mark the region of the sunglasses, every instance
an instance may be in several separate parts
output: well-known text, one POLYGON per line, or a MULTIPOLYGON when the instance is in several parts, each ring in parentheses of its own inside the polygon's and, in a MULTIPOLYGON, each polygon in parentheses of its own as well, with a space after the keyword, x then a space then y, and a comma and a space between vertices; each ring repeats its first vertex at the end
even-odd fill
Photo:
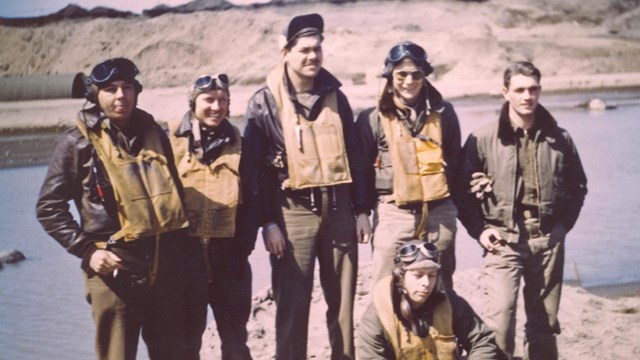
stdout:
POLYGON ((217 74, 215 75, 205 75, 200 77, 196 80, 194 84, 194 88, 204 92, 209 91, 215 89, 229 89, 229 77, 225 74, 217 74))
POLYGON ((108 83, 116 74, 120 74, 126 78, 132 79, 139 74, 139 70, 132 61, 125 58, 113 58, 105 61, 95 66, 90 77, 92 82, 96 84, 101 84, 108 83))
POLYGON ((388 56, 388 60, 395 63, 401 60, 406 57, 409 57, 414 60, 420 62, 426 61, 427 55, 424 49, 418 45, 411 43, 402 43, 393 47, 390 51, 388 56))
POLYGON ((424 78, 425 76, 425 72, 421 70, 415 70, 413 71, 394 71, 393 74, 395 78, 397 81, 401 82, 406 81, 404 80, 410 76, 411 76, 413 80, 420 80, 424 78))
POLYGON ((409 244, 405 245, 400 248, 398 255, 399 260, 405 263, 411 263, 415 261, 421 252, 428 260, 431 260, 437 263, 438 261, 438 251, 435 245, 431 243, 425 243, 421 245, 409 244))

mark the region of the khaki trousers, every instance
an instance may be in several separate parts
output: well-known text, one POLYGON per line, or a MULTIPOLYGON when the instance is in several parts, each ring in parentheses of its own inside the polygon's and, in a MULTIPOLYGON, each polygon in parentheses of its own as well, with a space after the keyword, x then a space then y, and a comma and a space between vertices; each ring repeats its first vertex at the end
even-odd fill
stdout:
POLYGON ((276 360, 306 360, 309 314, 316 258, 319 264, 320 282, 328 308, 326 318, 332 352, 331 359, 355 359, 353 333, 353 312, 356 282, 358 252, 355 228, 355 220, 350 204, 350 185, 336 186, 337 209, 333 210, 331 204, 331 195, 324 190, 320 199, 316 196, 315 200, 319 207, 317 212, 312 211, 309 196, 288 196, 283 192, 279 193, 282 216, 279 226, 283 229, 286 242, 286 253, 280 260, 271 255, 272 273, 272 285, 277 306, 276 319, 276 360))
POLYGON ((524 280, 523 294, 526 314, 525 331, 525 354, 523 359, 549 360, 558 359, 557 343, 555 335, 561 333, 557 316, 559 307, 563 277, 564 255, 564 237, 554 238, 547 234, 523 239, 516 243, 509 243, 499 248, 500 254, 486 253, 484 257, 483 282, 486 298, 484 321, 495 332, 497 344, 505 353, 509 359, 513 358, 515 344, 516 312, 521 279, 524 280))
MULTIPOLYGON (((142 273, 132 274, 122 269, 115 277, 111 274, 105 276, 99 275, 86 278, 85 283, 87 300, 91 306, 96 329, 96 338, 95 347, 97 358, 101 360, 135 360, 140 333, 147 346, 149 359, 185 359, 186 352, 184 293, 185 272, 183 251, 176 245, 178 240, 173 234, 162 234, 160 241, 158 274, 155 283, 151 286, 135 281, 146 275, 142 273)), ((155 240, 146 238, 120 245, 118 254, 122 256, 128 253, 135 257, 142 256, 141 262, 155 257, 155 240), (130 246, 137 248, 134 252, 128 251, 130 246)))
MULTIPOLYGON (((407 242, 415 238, 415 232, 420 222, 422 216, 420 212, 414 213, 410 210, 400 208, 393 203, 384 203, 380 202, 377 207, 374 217, 373 261, 374 275, 374 284, 392 273, 394 266, 394 259, 398 249, 407 242)), ((455 238, 457 230, 457 209, 450 198, 433 207, 429 207, 427 222, 427 238, 422 240, 435 244, 439 251, 441 266, 440 275, 444 286, 452 288, 453 284, 452 277, 456 267, 455 250, 455 238)))

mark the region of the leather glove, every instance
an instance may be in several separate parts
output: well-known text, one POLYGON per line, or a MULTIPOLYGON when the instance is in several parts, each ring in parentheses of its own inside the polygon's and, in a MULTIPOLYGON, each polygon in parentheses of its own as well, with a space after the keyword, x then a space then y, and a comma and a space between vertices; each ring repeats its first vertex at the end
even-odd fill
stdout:
POLYGON ((492 188, 493 180, 492 176, 481 172, 476 172, 472 174, 472 179, 469 184, 470 184, 470 188, 469 192, 475 194, 476 198, 480 200, 484 199, 485 194, 488 194, 492 192, 492 188))

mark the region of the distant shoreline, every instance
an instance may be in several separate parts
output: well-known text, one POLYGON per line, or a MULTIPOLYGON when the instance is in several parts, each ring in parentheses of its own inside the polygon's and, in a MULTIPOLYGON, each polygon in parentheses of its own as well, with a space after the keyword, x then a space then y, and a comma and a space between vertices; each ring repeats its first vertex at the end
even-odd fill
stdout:
MULTIPOLYGON (((73 126, 76 114, 85 104, 85 99, 50 99, 24 101, 0 102, 0 141, 4 155, 0 162, 0 169, 18 167, 43 165, 48 163, 55 140, 61 132, 73 126)), ((622 92, 631 93, 640 92, 640 73, 577 76, 571 78, 551 77, 542 79, 543 95, 593 94, 611 92, 622 92)), ((145 89, 140 96, 139 107, 151 113, 159 123, 163 124, 172 119, 181 118, 186 110, 186 99, 187 89, 183 87, 145 89)), ((473 101, 501 97, 499 84, 476 81, 460 89, 451 89, 451 84, 434 82, 435 86, 448 101, 473 101), (493 92, 485 91, 490 88, 497 89, 493 92), (486 90, 481 93, 480 88, 486 90)), ((249 99, 262 85, 231 85, 231 121, 240 128, 244 127, 244 112, 249 99)), ((374 105, 378 86, 369 83, 364 85, 345 84, 342 89, 348 97, 355 114, 374 105)))
MULTIPOLYGON (((585 287, 581 287, 588 292, 595 295, 602 297, 613 299, 617 299, 623 297, 640 297, 640 281, 635 281, 637 282, 633 282, 618 284, 607 284, 585 287)), ((572 286, 571 283, 565 281, 565 284, 572 286)))
MULTIPOLYGON (((42 100, 0 102, 0 136, 10 134, 45 132, 72 126, 77 112, 83 105, 85 99, 52 99, 42 100)), ((605 74, 544 77, 542 78, 543 94, 561 94, 640 90, 640 73, 614 73, 605 74)), ((140 94, 139 107, 149 112, 161 123, 181 117, 186 110, 187 87, 162 87, 146 89, 140 94)), ((445 99, 450 100, 501 96, 501 78, 492 80, 478 80, 463 82, 433 81, 434 86, 442 93, 445 99)), ((365 84, 349 84, 347 80, 343 80, 342 90, 347 96, 355 114, 374 105, 380 83, 371 81, 365 84)), ((231 85, 231 118, 241 122, 249 99, 264 84, 254 84, 250 85, 231 85)))

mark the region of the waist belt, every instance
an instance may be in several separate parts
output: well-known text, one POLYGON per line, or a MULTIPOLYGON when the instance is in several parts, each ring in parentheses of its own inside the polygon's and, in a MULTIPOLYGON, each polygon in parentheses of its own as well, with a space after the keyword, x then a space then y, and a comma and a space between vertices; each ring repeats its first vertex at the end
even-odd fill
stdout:
POLYGON ((311 207, 311 210, 315 212, 319 210, 318 203, 322 197, 322 192, 327 192, 329 196, 332 211, 337 209, 337 199, 336 190, 335 186, 320 186, 322 187, 317 187, 297 190, 293 190, 288 188, 283 189, 284 194, 288 197, 293 198, 309 198, 309 202, 311 207))
POLYGON ((397 206, 398 208, 409 211, 414 214, 417 214, 422 213, 423 205, 423 203, 414 203, 410 204, 402 205, 397 206))
MULTIPOLYGON (((398 205, 397 207, 404 210, 408 210, 415 214, 422 212, 423 207, 423 203, 419 202, 418 203, 414 203, 402 205, 398 205)), ((432 210, 446 202, 451 198, 447 197, 446 198, 429 201, 427 203, 428 209, 432 210)), ((395 200, 393 199, 393 195, 385 195, 379 197, 379 202, 384 203, 390 203, 395 204, 395 200)))

